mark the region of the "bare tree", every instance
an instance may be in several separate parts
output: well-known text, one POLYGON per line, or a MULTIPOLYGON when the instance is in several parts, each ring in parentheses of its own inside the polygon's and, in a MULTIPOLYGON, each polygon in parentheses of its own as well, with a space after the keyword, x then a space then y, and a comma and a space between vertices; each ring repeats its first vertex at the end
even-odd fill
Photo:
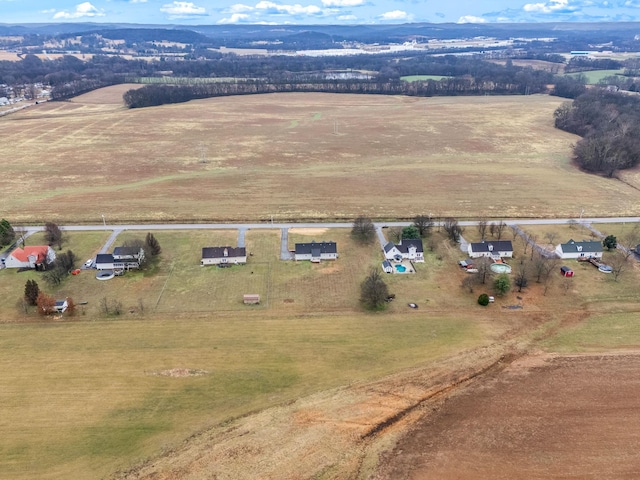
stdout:
POLYGON ((628 264, 627 259, 622 255, 616 252, 613 257, 608 260, 610 267, 611 265, 612 270, 611 274, 614 281, 617 282, 622 274, 627 270, 628 264))
POLYGON ((461 287, 469 293, 473 293, 474 289, 475 284, 476 285, 477 281, 475 276, 473 275, 466 275, 463 279, 461 283, 461 287))
POLYGON ((571 229, 573 229, 577 226, 578 222, 577 220, 573 219, 569 219, 567 222, 567 223, 571 229))
POLYGON ((459 226, 458 221, 451 217, 447 217, 443 222, 442 226, 449 239, 453 242, 458 243, 463 232, 463 228, 459 226))
POLYGON ((488 224, 486 218, 482 218, 478 223, 477 228, 482 240, 485 240, 488 224))
POLYGON ((62 248, 63 236, 62 232, 56 223, 48 222, 45 225, 45 240, 49 246, 57 246, 59 250, 62 248))
POLYGON ((495 225, 494 229, 494 233, 497 240, 500 240, 503 234, 505 229, 508 226, 502 221, 501 221, 495 225))
POLYGON ((370 218, 360 216, 355 219, 352 227, 351 234, 355 239, 363 243, 371 243, 375 236, 375 227, 373 223, 370 218))
POLYGON ((556 269, 558 265, 558 259, 546 257, 538 252, 534 256, 531 264, 533 273, 536 279, 536 283, 542 283, 546 281, 549 277, 552 271, 556 269))
POLYGON ((491 269, 490 269, 492 262, 488 257, 481 257, 474 261, 474 266, 478 271, 477 276, 480 283, 485 284, 487 277, 491 275, 491 269))
POLYGON ((545 234, 545 238, 549 244, 554 245, 558 235, 557 232, 550 231, 546 233, 545 234))
POLYGON ((529 273, 529 266, 527 261, 523 259, 519 263, 516 268, 514 280, 515 285, 518 287, 518 292, 521 292, 524 287, 525 289, 528 285, 529 273))
POLYGON ((16 240, 16 245, 18 246, 22 245, 23 249, 26 244, 27 231, 25 227, 23 226, 18 226, 15 228, 16 240))
POLYGON ((533 260, 534 253, 536 252, 537 235, 530 234, 529 237, 529 241, 531 244, 531 258, 529 259, 533 260))
POLYGON ((430 231, 434 224, 433 220, 431 216, 423 215, 419 215, 414 218, 414 225, 417 227, 421 237, 425 237, 429 235, 430 231))

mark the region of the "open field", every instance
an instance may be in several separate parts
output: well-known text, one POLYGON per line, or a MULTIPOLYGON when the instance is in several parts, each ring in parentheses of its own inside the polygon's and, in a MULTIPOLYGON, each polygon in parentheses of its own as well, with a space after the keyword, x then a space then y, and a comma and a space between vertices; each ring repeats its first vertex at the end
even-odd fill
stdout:
POLYGON ((409 82, 418 81, 435 80, 437 81, 442 80, 447 78, 451 78, 452 77, 441 75, 407 75, 409 76, 405 76, 401 77, 401 80, 409 82))
POLYGON ((584 75, 587 79, 587 84, 596 84, 606 77, 618 75, 624 73, 624 69, 618 69, 614 70, 597 70, 575 73, 566 74, 569 76, 574 76, 584 75))
POLYGON ((312 94, 259 95, 209 99, 152 108, 125 110, 121 95, 130 86, 120 85, 83 95, 69 102, 52 102, 0 118, 0 132, 5 140, 5 178, 12 180, 0 184, 4 216, 16 222, 99 222, 105 212, 109 222, 140 221, 203 220, 286 219, 353 218, 361 213, 376 218, 409 218, 422 213, 468 217, 483 215, 496 218, 574 215, 589 197, 589 210, 593 215, 634 214, 638 196, 633 180, 628 184, 579 172, 569 162, 570 147, 578 138, 553 128, 553 113, 563 100, 546 96, 438 98, 312 94))
MULTIPOLYGON (((74 318, 35 324, 33 315, 26 316, 15 306, 27 278, 38 278, 36 272, 0 271, 3 299, 1 316, 26 322, 0 325, 0 418, 5 418, 0 446, 4 478, 93 478, 135 465, 146 458, 167 452, 129 478, 144 478, 149 471, 168 473, 180 465, 193 474, 214 468, 235 478, 251 478, 251 472, 278 457, 267 444, 291 454, 264 478, 298 477, 295 469, 329 468, 337 473, 326 478, 346 478, 363 448, 356 438, 454 379, 468 361, 467 373, 499 359, 517 343, 541 340, 555 349, 577 345, 631 348, 634 343, 638 272, 631 268, 623 283, 615 283, 589 266, 565 290, 555 277, 546 295, 536 282, 522 292, 506 294, 485 310, 476 303, 478 293, 491 292, 490 283, 469 293, 459 287, 466 275, 455 263, 466 255, 434 232, 434 251, 427 251, 425 264, 416 264, 416 275, 384 275, 396 299, 384 313, 372 314, 361 311, 357 304, 358 284, 372 265, 378 267, 382 257, 378 245, 360 246, 349 238, 348 229, 291 229, 289 241, 332 240, 338 242, 340 259, 318 265, 279 261, 280 230, 250 231, 246 234, 249 264, 225 269, 199 266, 201 246, 237 244, 237 231, 154 231, 163 249, 160 262, 148 272, 131 272, 107 282, 98 282, 89 271, 67 279, 54 295, 89 301, 74 318), (102 297, 123 301, 122 316, 105 316, 97 307, 102 297), (197 430, 217 446, 210 450, 197 440, 174 452, 174 447, 197 430), (259 306, 243 306, 239 298, 250 289, 266 300, 259 306), (237 447, 228 432, 237 429, 252 431, 237 447), (608 318, 605 329, 597 322, 580 331, 581 319, 608 318), (260 461, 248 469, 245 455, 231 452, 251 451, 260 461), (337 437, 348 454, 325 443, 337 437), (465 351, 445 368, 436 366, 465 351), (419 310, 408 309, 407 302, 419 303, 419 310), (195 465, 189 458, 196 453, 200 459, 195 465), (551 342, 558 331, 558 345, 551 342)), ((108 233, 71 233, 67 247, 89 257, 102 245, 108 233)), ((367 469, 375 466, 375 454, 390 447, 375 441, 367 469)), ((124 232, 115 243, 144 236, 143 232, 124 232)), ((524 256, 522 243, 516 240, 516 259, 524 256)), ((401 422, 395 436, 410 424, 401 422)), ((42 240, 32 235, 30 245, 42 240)))
MULTIPOLYGON (((247 231, 248 264, 230 268, 200 267, 201 247, 237 243, 238 231, 153 231, 164 252, 151 268, 99 283, 91 270, 69 278, 59 287, 48 288, 37 272, 0 271, 0 397, 0 470, 6 479, 99 478, 136 467, 119 478, 185 479, 216 475, 220 478, 366 478, 366 472, 384 477, 393 471, 412 472, 394 444, 407 431, 433 438, 441 470, 467 466, 440 441, 450 429, 459 445, 468 445, 461 432, 468 428, 477 466, 490 465, 498 451, 485 448, 489 438, 527 447, 525 459, 507 444, 507 458, 552 473, 574 468, 573 456, 564 464, 538 447, 556 432, 548 421, 536 431, 522 427, 529 444, 516 431, 473 422, 483 413, 529 407, 533 427, 546 412, 533 394, 542 391, 560 405, 575 395, 560 388, 567 368, 577 367, 568 386, 589 400, 605 390, 612 436, 628 408, 608 385, 587 382, 608 378, 596 365, 545 357, 544 366, 512 367, 527 379, 519 397, 511 369, 504 378, 498 372, 513 359, 539 348, 554 352, 638 349, 637 324, 639 267, 631 264, 618 283, 589 265, 576 265, 576 278, 564 279, 556 271, 547 285, 532 282, 521 293, 514 290, 484 309, 476 303, 479 293, 492 293, 491 280, 470 292, 460 286, 467 275, 455 263, 467 255, 436 231, 425 245, 425 264, 416 264, 415 275, 384 275, 395 299, 383 313, 364 312, 358 304, 359 286, 370 267, 380 268, 382 256, 378 242, 363 246, 351 241, 348 229, 291 229, 288 242, 335 240, 341 258, 317 265, 279 261, 281 230, 247 231), (57 297, 86 302, 75 317, 42 321, 18 306, 27 279, 38 279, 41 288, 57 297), (101 299, 122 303, 121 315, 103 313, 101 299), (243 306, 242 293, 260 293, 261 305, 243 306), (437 400, 453 395, 451 415, 437 400), (417 430, 406 430, 421 417, 417 430)), ((626 172, 624 182, 582 174, 568 162, 569 146, 577 138, 552 129, 552 113, 563 100, 544 96, 485 98, 407 98, 293 94, 212 99, 142 110, 124 110, 120 96, 130 85, 90 93, 69 102, 48 104, 0 119, 6 147, 2 215, 14 223, 70 220, 90 223, 155 220, 350 218, 362 213, 378 218, 410 217, 419 213, 465 217, 579 216, 583 208, 589 215, 636 214, 640 173, 626 172)), ((63 249, 72 249, 83 263, 103 245, 109 232, 71 233, 63 249)), ((630 400, 636 397, 637 356, 613 364, 611 380, 622 383, 630 400)), ((600 466, 630 455, 624 448, 604 440, 587 448, 603 447, 600 466)), ((575 411, 589 416, 588 432, 604 428, 591 407, 579 402, 575 411)), ((583 238, 581 227, 553 226, 559 237, 583 238)), ((400 443, 414 466, 421 445, 400 443)), ((516 238, 514 265, 525 257, 523 242, 516 238)), ((123 232, 114 245, 147 233, 123 232)), ((544 239, 546 226, 526 227, 544 239)), ((40 234, 29 237, 28 245, 42 242, 40 234)), ((470 228, 464 236, 476 241, 477 233, 470 228)), ((605 227, 622 235, 625 226, 605 227)))

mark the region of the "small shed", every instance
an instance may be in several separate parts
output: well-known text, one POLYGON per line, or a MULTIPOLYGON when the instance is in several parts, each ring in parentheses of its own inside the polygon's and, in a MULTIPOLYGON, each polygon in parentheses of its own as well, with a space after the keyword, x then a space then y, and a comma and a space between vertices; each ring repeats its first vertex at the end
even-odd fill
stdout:
POLYGON ((244 294, 243 296, 243 300, 244 304, 249 304, 251 305, 260 303, 260 295, 258 294, 244 294))
POLYGON ((560 268, 561 274, 565 277, 573 277, 574 275, 574 271, 570 268, 567 266, 563 266, 560 268))
POLYGON ((391 264, 388 260, 384 260, 382 263, 382 268, 385 273, 391 273, 393 272, 393 268, 391 264))

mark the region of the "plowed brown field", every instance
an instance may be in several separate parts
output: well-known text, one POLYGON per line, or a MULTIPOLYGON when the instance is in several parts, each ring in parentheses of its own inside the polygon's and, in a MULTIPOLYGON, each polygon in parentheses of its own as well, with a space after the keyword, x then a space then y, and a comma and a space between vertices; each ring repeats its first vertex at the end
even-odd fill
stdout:
POLYGON ((385 455, 375 479, 447 480, 454 479, 496 480, 573 479, 640 479, 640 356, 638 352, 576 356, 550 356, 528 357, 516 362, 500 373, 453 396, 413 426, 393 450, 385 455))

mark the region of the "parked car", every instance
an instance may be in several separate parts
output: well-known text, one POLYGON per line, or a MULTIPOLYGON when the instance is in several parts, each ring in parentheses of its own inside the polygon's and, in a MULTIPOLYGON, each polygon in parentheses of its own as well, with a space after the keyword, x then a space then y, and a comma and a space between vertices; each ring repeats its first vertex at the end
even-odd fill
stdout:
POLYGON ((85 267, 87 268, 91 268, 93 264, 94 260, 92 259, 88 259, 84 264, 85 267))

